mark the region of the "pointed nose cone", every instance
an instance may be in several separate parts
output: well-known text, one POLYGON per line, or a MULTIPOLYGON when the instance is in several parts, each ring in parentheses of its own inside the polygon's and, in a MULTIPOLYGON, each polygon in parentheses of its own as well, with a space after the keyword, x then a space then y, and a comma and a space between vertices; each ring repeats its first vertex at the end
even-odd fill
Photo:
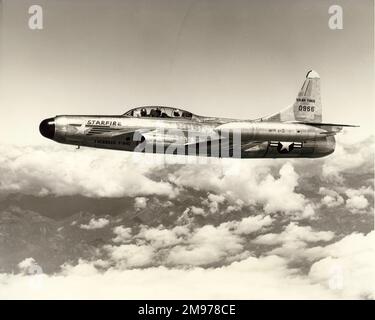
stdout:
POLYGON ((41 134, 42 135, 47 138, 52 139, 54 138, 55 132, 55 119, 53 118, 49 118, 42 121, 39 126, 39 130, 41 134))

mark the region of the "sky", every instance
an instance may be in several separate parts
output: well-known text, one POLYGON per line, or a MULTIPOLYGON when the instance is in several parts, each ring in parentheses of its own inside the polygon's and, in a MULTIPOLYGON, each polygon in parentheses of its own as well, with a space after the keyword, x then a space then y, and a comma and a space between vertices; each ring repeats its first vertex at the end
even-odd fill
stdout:
POLYGON ((271 1, 177 0, 103 1, 94 0, 38 1, 43 9, 43 30, 31 30, 28 26, 28 9, 33 1, 15 1, 3 0, 1 9, 0 94, 0 105, 8 120, 2 123, 1 142, 24 144, 39 144, 47 142, 39 135, 38 124, 42 119, 59 114, 121 114, 133 107, 143 105, 163 105, 183 107, 196 114, 234 118, 251 119, 274 113, 293 103, 308 70, 315 69, 322 79, 323 120, 327 122, 357 124, 369 132, 373 121, 373 87, 374 63, 373 1, 340 1, 343 11, 343 30, 331 30, 328 26, 328 8, 336 2, 299 0, 271 1))
POLYGON ((374 163, 373 102, 374 17, 373 1, 339 0, 344 10, 343 30, 328 29, 328 8, 334 1, 285 0, 281 1, 209 0, 139 0, 135 1, 59 0, 38 1, 44 12, 44 29, 30 31, 28 8, 34 1, 2 0, 0 8, 0 106, 2 113, 0 133, 0 299, 99 299, 370 299, 375 299, 374 163), (132 153, 61 145, 40 136, 38 126, 42 119, 59 114, 120 114, 135 106, 156 104, 182 107, 200 115, 250 119, 273 113, 293 103, 309 69, 315 69, 321 77, 324 122, 360 124, 361 128, 348 129, 337 135, 336 151, 328 157, 317 159, 214 159, 132 153))

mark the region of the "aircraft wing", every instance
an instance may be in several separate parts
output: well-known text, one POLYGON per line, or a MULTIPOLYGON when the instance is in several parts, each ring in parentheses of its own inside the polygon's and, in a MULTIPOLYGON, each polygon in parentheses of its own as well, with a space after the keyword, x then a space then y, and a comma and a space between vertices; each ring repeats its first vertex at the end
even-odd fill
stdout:
POLYGON ((155 131, 156 130, 151 129, 147 129, 131 128, 126 128, 128 129, 121 130, 115 131, 117 132, 112 132, 111 136, 115 138, 118 138, 131 136, 135 134, 136 132, 140 134, 141 135, 155 131))
POLYGON ((340 124, 329 123, 309 122, 291 122, 294 123, 308 125, 320 128, 326 130, 326 131, 321 133, 325 135, 326 136, 331 136, 335 135, 343 130, 344 127, 359 127, 358 125, 340 124))
POLYGON ((317 126, 325 127, 329 126, 334 127, 359 127, 359 125, 340 124, 327 123, 311 122, 310 122, 292 122, 290 123, 295 123, 308 125, 317 126))
POLYGON ((117 137, 126 136, 130 134, 134 134, 135 131, 137 131, 137 128, 128 128, 124 129, 105 127, 93 127, 88 130, 86 134, 88 136, 104 134, 108 135, 112 137, 117 137))
POLYGON ((111 137, 121 139, 131 137, 132 141, 134 136, 143 137, 146 141, 170 143, 175 143, 187 146, 191 145, 202 144, 209 142, 210 143, 218 142, 220 139, 219 135, 212 137, 208 137, 205 135, 198 132, 189 136, 188 132, 179 130, 164 130, 157 128, 128 128, 130 129, 114 131, 110 133, 111 137))

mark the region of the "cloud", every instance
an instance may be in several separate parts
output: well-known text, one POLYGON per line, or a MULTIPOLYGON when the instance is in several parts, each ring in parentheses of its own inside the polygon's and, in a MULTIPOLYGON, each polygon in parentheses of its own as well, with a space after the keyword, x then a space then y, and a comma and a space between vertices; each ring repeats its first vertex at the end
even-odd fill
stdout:
POLYGON ((366 195, 373 195, 373 190, 369 189, 371 188, 366 188, 362 187, 362 188, 357 190, 353 189, 349 189, 345 192, 348 197, 346 201, 346 207, 353 213, 366 213, 365 209, 369 206, 369 202, 365 196, 366 195))
POLYGON ((123 226, 118 226, 114 228, 113 231, 116 235, 116 236, 113 240, 115 243, 126 242, 130 241, 132 237, 132 232, 131 228, 127 228, 123 226))
MULTIPOLYGON (((99 261, 98 263, 81 260, 75 266, 67 264, 62 267, 62 271, 49 276, 44 274, 29 275, 25 273, 15 274, 0 274, 0 298, 6 299, 17 298, 43 299, 47 298, 86 299, 152 299, 157 291, 159 299, 256 299, 279 299, 333 299, 374 298, 374 276, 375 264, 374 253, 375 231, 366 235, 353 234, 327 246, 316 248, 320 258, 312 266, 307 274, 302 274, 289 266, 290 259, 272 254, 267 256, 249 257, 233 262, 226 266, 206 268, 194 267, 189 268, 148 267, 154 257, 154 250, 148 246, 123 245, 115 248, 107 247, 115 264, 103 271, 95 265, 104 265, 99 261)), ((285 231, 266 243, 278 243, 298 239, 309 241, 327 240, 331 235, 313 232, 307 229, 299 229, 294 226, 289 228, 289 235, 285 231)), ((31 258, 20 264, 25 268, 36 262, 31 258)))
POLYGON ((321 201, 321 205, 331 208, 338 207, 344 204, 347 209, 352 213, 368 213, 373 210, 365 210, 371 205, 367 198, 372 198, 374 193, 373 189, 369 186, 367 187, 363 186, 358 189, 349 188, 349 189, 342 186, 337 186, 336 188, 339 192, 322 187, 319 190, 319 194, 324 196, 321 201), (346 200, 338 193, 341 192, 348 197, 346 200))
POLYGON ((139 232, 135 237, 137 240, 141 240, 151 244, 155 248, 161 248, 170 247, 180 243, 183 241, 183 237, 185 237, 190 233, 189 229, 185 226, 177 226, 171 229, 167 229, 160 226, 156 228, 149 228, 146 226, 142 226, 139 232))
POLYGON ((368 200, 362 195, 357 195, 359 196, 354 196, 346 200, 346 206, 350 211, 354 212, 358 212, 363 209, 367 208, 369 204, 368 200))
POLYGON ((202 208, 200 208, 193 206, 189 209, 191 209, 191 211, 194 215, 198 215, 205 216, 207 215, 204 209, 202 208))
POLYGON ((25 259, 18 264, 18 267, 22 274, 29 275, 41 274, 43 271, 42 269, 35 260, 35 259, 31 257, 25 259))
MULTIPOLYGON (((138 239, 144 239, 153 245, 153 247, 160 248, 170 247, 168 252, 164 252, 165 256, 165 260, 168 265, 207 265, 225 260, 229 261, 242 252, 245 239, 240 236, 247 235, 258 231, 270 225, 273 221, 271 217, 258 215, 258 216, 244 218, 238 221, 231 221, 223 223, 217 226, 209 225, 197 228, 192 230, 186 226, 177 226, 170 230, 167 230, 161 227, 157 228, 145 228, 144 226, 136 237, 138 239)), ((239 260, 244 257, 238 256, 239 260)))
POLYGON ((76 150, 68 147, 58 146, 53 148, 41 147, 22 147, 0 145, 0 173, 2 178, 0 184, 0 192, 4 194, 13 193, 29 194, 39 196, 51 194, 59 196, 80 194, 89 197, 115 197, 145 195, 164 195, 170 197, 174 197, 178 191, 169 183, 161 180, 155 181, 147 177, 149 173, 159 168, 160 164, 144 161, 137 161, 130 153, 89 149, 76 150))
MULTIPOLYGON (((170 165, 153 160, 163 158, 149 155, 84 148, 78 151, 69 147, 57 145, 51 148, 41 147, 30 147, 0 146, 0 193, 5 194, 13 193, 28 194, 42 197, 46 195, 81 195, 94 198, 103 197, 119 197, 128 196, 135 197, 135 210, 145 209, 148 201, 152 196, 174 198, 193 189, 208 196, 199 205, 195 203, 189 206, 197 214, 205 216, 209 214, 226 214, 242 210, 246 207, 257 207, 267 214, 281 213, 292 216, 297 219, 316 219, 316 209, 321 205, 330 208, 341 206, 342 195, 333 193, 337 185, 343 186, 343 176, 352 173, 353 168, 360 173, 367 174, 372 171, 372 154, 367 147, 374 144, 372 138, 367 138, 353 145, 338 142, 337 151, 332 156, 308 163, 310 169, 323 179, 335 182, 333 187, 322 187, 333 191, 323 196, 320 203, 314 203, 314 198, 304 192, 304 185, 310 177, 306 176, 306 160, 281 160, 265 159, 261 161, 247 160, 210 159, 208 163, 200 164, 170 165), (346 156, 361 157, 360 161, 351 160, 346 156)), ((351 210, 365 203, 364 198, 349 201, 347 209, 351 210)), ((168 204, 167 199, 161 203, 168 204)))
POLYGON ((349 235, 337 242, 322 248, 318 248, 316 252, 325 257, 312 265, 308 276, 316 283, 323 283, 339 294, 343 298, 358 298, 375 299, 375 230, 366 235, 357 233, 349 235))
POLYGON ((148 199, 144 197, 137 197, 136 199, 135 197, 135 202, 134 207, 137 209, 135 210, 140 210, 146 208, 148 199))
POLYGON ((357 233, 351 234, 336 242, 323 246, 312 247, 311 244, 329 242, 334 238, 333 232, 327 231, 315 231, 310 227, 301 227, 291 222, 281 234, 266 234, 258 237, 253 241, 258 244, 278 246, 267 253, 271 255, 281 256, 292 262, 303 259, 313 262, 307 277, 313 283, 321 284, 334 293, 339 298, 349 299, 354 298, 363 298, 374 299, 375 295, 375 252, 374 248, 375 238, 374 230, 366 235, 357 233))
MULTIPOLYGON (((22 261, 19 265, 22 272, 18 274, 0 274, 0 298, 23 298, 40 299, 44 298, 95 299, 101 298, 126 299, 142 299, 153 298, 156 290, 160 299, 196 298, 201 299, 277 299, 281 297, 285 299, 333 299, 374 298, 374 231, 366 235, 354 233, 336 242, 323 246, 308 248, 300 243, 318 244, 332 241, 334 234, 329 231, 315 231, 309 226, 299 226, 295 223, 290 223, 282 232, 264 234, 257 237, 255 243, 268 246, 276 245, 278 250, 264 251, 267 255, 253 256, 244 248, 246 236, 250 233, 266 231, 272 222, 270 216, 257 216, 223 223, 215 227, 211 225, 191 229, 191 226, 178 226, 168 229, 162 227, 152 228, 143 225, 134 237, 137 244, 104 245, 103 249, 108 255, 108 260, 97 259, 92 261, 80 260, 77 265, 64 264, 61 271, 51 275, 31 273, 23 271, 37 263, 31 258, 22 261), (296 257, 292 250, 301 252, 306 251, 301 256, 314 261, 307 273, 291 267, 296 257), (202 268, 218 260, 219 255, 221 259, 226 259, 229 264, 202 268), (167 259, 177 259, 170 264, 162 260, 167 259), (75 284, 80 283, 79 289, 75 284)), ((115 234, 130 234, 129 228, 117 227, 115 234)))
POLYGON ((240 253, 243 249, 243 239, 232 233, 226 225, 222 225, 215 227, 211 225, 207 225, 195 230, 187 241, 186 245, 178 245, 172 248, 168 254, 167 263, 174 265, 207 265, 225 259, 225 257, 240 253))
MULTIPOLYGON (((121 213, 111 221, 113 233, 100 231, 104 244, 91 244, 94 232, 81 232, 72 239, 81 243, 75 251, 75 256, 68 255, 67 261, 80 261, 63 264, 62 270, 50 275, 36 273, 38 288, 29 286, 32 272, 27 271, 39 265, 33 256, 40 262, 39 252, 20 257, 18 266, 19 274, 0 273, 0 297, 61 298, 153 298, 156 290, 159 298, 297 298, 374 298, 370 284, 373 272, 373 233, 365 235, 373 224, 373 218, 368 214, 358 216, 351 213, 370 213, 373 208, 373 160, 368 148, 373 142, 368 138, 352 144, 338 142, 338 154, 322 159, 270 160, 255 161, 222 159, 203 164, 169 165, 147 162, 150 158, 145 155, 139 156, 142 161, 134 161, 131 154, 121 152, 83 149, 78 151, 58 146, 52 149, 32 147, 0 147, 0 194, 28 194, 42 198, 46 195, 81 195, 94 198, 134 196, 134 209, 142 209, 140 221, 121 213), (80 283, 80 290, 72 290, 76 283, 80 283)), ((96 217, 87 222, 86 217, 77 216, 70 220, 59 222, 58 227, 65 226, 58 241, 72 230, 79 231, 72 223, 89 229, 110 224, 108 219, 96 217)))
POLYGON ((322 177, 329 181, 335 181, 343 183, 344 179, 343 173, 352 173, 354 169, 357 174, 372 171, 373 163, 373 152, 369 152, 369 150, 374 150, 375 141, 374 136, 367 137, 361 136, 354 138, 350 137, 352 133, 347 133, 344 135, 338 137, 339 144, 337 143, 335 151, 332 155, 325 160, 322 169, 322 177))
POLYGON ((274 220, 268 215, 266 216, 258 215, 256 216, 252 216, 241 219, 240 221, 228 222, 223 225, 225 225, 229 226, 236 234, 247 235, 253 233, 271 225, 274 220))
MULTIPOLYGON (((152 250, 153 261, 152 266, 160 265, 177 266, 185 265, 192 266, 203 266, 217 263, 230 262, 244 259, 250 255, 244 249, 244 245, 247 240, 243 237, 253 233, 266 230, 272 224, 273 220, 270 216, 259 215, 221 223, 217 226, 211 225, 207 225, 199 227, 193 224, 179 225, 171 228, 167 228, 161 225, 157 227, 150 227, 145 225, 141 225, 137 233, 133 232, 130 228, 126 228, 122 226, 118 226, 113 230, 116 236, 112 241, 119 246, 112 245, 104 248, 111 256, 114 260, 118 260, 119 256, 125 251, 127 253, 129 248, 134 249, 138 246, 142 252, 146 248, 152 250), (124 243, 132 246, 130 247, 121 245, 124 243)), ((126 266, 128 264, 123 264, 122 267, 126 266)), ((151 261, 147 260, 146 264, 151 261)))
POLYGON ((186 187, 209 192, 208 198, 202 203, 209 207, 211 213, 216 213, 219 209, 219 205, 223 204, 225 199, 232 206, 229 212, 237 209, 241 209, 243 205, 261 205, 266 214, 278 212, 304 217, 309 217, 314 215, 314 208, 305 197, 304 195, 295 191, 298 184, 299 175, 295 171, 291 162, 282 163, 278 162, 244 162, 239 161, 235 163, 223 162, 222 164, 224 168, 222 173, 217 172, 216 168, 191 166, 185 166, 169 175, 169 180, 175 184, 186 187), (271 169, 278 169, 278 176, 271 173, 271 169), (205 175, 200 174, 201 170, 205 172, 205 175))
POLYGON ((361 188, 357 189, 350 188, 345 191, 348 196, 349 197, 357 195, 372 196, 374 195, 374 191, 372 187, 369 186, 369 187, 362 186, 361 188))
POLYGON ((330 231, 314 231, 311 226, 300 226, 292 221, 284 230, 284 231, 279 234, 270 233, 265 235, 261 235, 254 240, 255 243, 270 245, 277 244, 281 244, 296 241, 316 242, 319 241, 328 241, 332 239, 334 235, 334 233, 330 231))
POLYGON ((213 214, 217 213, 219 209, 219 205, 223 203, 225 200, 225 199, 224 195, 218 195, 210 193, 209 193, 207 197, 208 198, 203 201, 203 204, 208 206, 209 207, 209 211, 213 214))
POLYGON ((334 237, 334 232, 330 231, 314 231, 311 226, 300 226, 292 221, 280 234, 270 233, 258 236, 252 243, 270 246, 277 246, 267 254, 275 254, 293 259, 306 258, 310 258, 307 252, 308 243, 325 242, 332 240, 334 237))
POLYGON ((90 230, 100 229, 103 228, 109 224, 109 220, 104 218, 100 218, 98 219, 92 218, 89 222, 88 224, 81 224, 80 227, 81 229, 90 230))
POLYGON ((137 267, 141 267, 149 265, 152 263, 155 251, 153 247, 148 245, 143 245, 126 244, 122 245, 116 246, 107 245, 103 248, 109 253, 110 259, 114 261, 116 265, 116 267, 125 269, 137 267))
POLYGON ((298 183, 298 175, 290 163, 287 163, 279 170, 280 178, 276 180, 272 175, 268 175, 264 180, 260 182, 259 188, 257 191, 261 200, 263 197, 266 203, 264 207, 265 212, 268 213, 279 211, 284 211, 286 212, 302 210, 305 204, 305 198, 300 194, 294 193, 294 190, 298 183))
POLYGON ((238 199, 236 200, 226 207, 225 212, 225 213, 229 213, 237 211, 239 211, 243 208, 244 204, 244 201, 240 200, 242 199, 238 199))
POLYGON ((321 187, 319 190, 319 194, 323 195, 324 196, 321 201, 321 204, 329 208, 332 208, 340 206, 344 203, 344 200, 342 196, 338 193, 336 191, 327 189, 328 188, 321 187))
POLYGON ((239 262, 234 262, 224 267, 203 269, 199 268, 182 269, 161 267, 155 267, 143 269, 121 270, 111 268, 104 272, 99 272, 92 263, 81 261, 77 266, 65 266, 63 272, 50 276, 42 275, 42 280, 39 287, 30 286, 28 277, 22 275, 0 274, 0 298, 12 299, 10 298, 51 299, 59 298, 66 299, 150 299, 155 298, 156 291, 159 299, 263 299, 276 299, 281 296, 285 299, 301 299, 305 298, 318 299, 329 299, 335 297, 334 293, 319 284, 313 284, 307 279, 298 275, 288 267, 285 259, 274 256, 255 258, 251 257, 239 262))

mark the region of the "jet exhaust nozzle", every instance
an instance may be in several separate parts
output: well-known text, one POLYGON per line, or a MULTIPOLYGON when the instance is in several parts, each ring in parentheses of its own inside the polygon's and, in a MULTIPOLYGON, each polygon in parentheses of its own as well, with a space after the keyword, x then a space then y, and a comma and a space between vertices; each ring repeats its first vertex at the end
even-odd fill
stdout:
POLYGON ((53 139, 55 134, 55 118, 49 118, 42 121, 39 126, 39 130, 42 136, 43 136, 49 139, 53 139))

